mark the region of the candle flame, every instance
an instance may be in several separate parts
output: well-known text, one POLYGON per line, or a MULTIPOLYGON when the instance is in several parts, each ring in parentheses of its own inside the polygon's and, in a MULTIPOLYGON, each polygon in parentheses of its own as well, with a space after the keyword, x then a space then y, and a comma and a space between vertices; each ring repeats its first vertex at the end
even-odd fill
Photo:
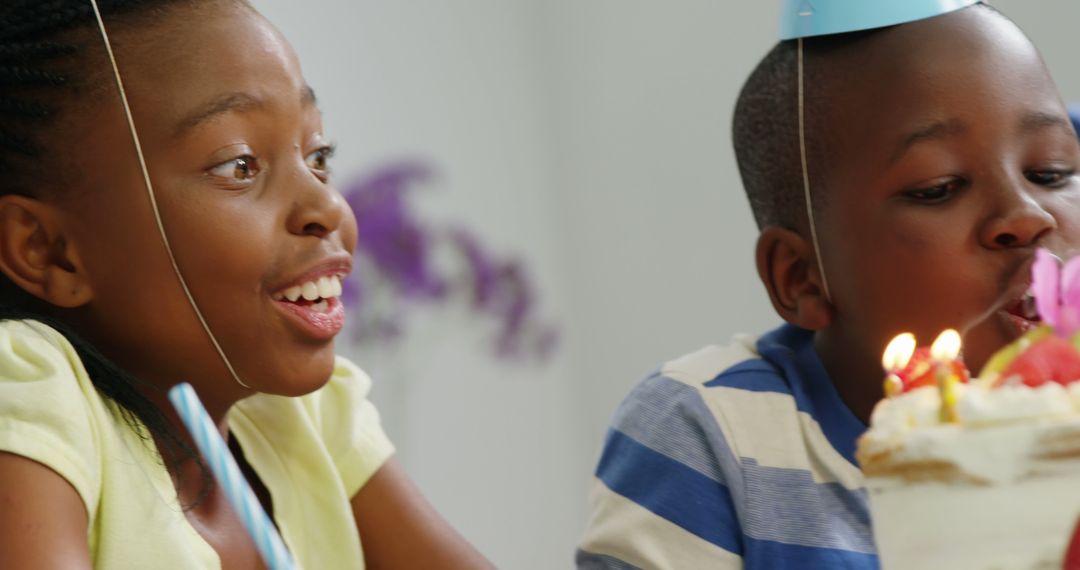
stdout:
POLYGON ((954 360, 958 357, 961 347, 961 339, 959 333, 954 329, 946 329, 937 338, 932 345, 930 350, 931 356, 935 361, 942 362, 946 362, 954 360))
POLYGON ((909 333, 902 333, 891 340, 887 346, 882 357, 882 365, 886 371, 895 371, 903 369, 909 362, 916 348, 916 340, 913 334, 909 333))

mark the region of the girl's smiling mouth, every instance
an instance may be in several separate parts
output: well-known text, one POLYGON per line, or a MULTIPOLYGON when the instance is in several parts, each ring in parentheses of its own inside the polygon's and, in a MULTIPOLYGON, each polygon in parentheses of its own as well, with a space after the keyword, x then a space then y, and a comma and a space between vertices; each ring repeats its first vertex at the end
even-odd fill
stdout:
POLYGON ((345 272, 338 268, 313 271, 286 287, 277 291, 271 295, 275 305, 286 315, 288 320, 296 325, 304 334, 317 340, 330 340, 343 328, 345 318, 344 307, 340 300, 345 272))

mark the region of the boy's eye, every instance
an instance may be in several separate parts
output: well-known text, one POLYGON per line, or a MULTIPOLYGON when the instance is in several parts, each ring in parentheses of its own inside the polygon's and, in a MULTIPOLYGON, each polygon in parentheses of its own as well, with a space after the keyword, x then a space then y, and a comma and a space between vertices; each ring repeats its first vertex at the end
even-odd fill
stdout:
POLYGON ((907 198, 921 204, 936 204, 944 202, 948 200, 960 190, 962 186, 962 180, 953 178, 942 181, 938 184, 928 187, 909 190, 902 194, 907 198))
POLYGON ((1069 170, 1038 170, 1036 171, 1029 171, 1025 172, 1025 177, 1032 183, 1053 188, 1057 188, 1066 185, 1076 172, 1069 170))
POLYGON ((329 159, 333 156, 335 149, 332 145, 326 145, 312 152, 305 157, 305 161, 308 167, 318 176, 322 179, 325 179, 329 173, 329 159))
POLYGON ((207 172, 211 175, 226 179, 240 181, 246 181, 255 177, 259 171, 257 160, 252 156, 248 155, 244 155, 225 162, 211 168, 207 172))

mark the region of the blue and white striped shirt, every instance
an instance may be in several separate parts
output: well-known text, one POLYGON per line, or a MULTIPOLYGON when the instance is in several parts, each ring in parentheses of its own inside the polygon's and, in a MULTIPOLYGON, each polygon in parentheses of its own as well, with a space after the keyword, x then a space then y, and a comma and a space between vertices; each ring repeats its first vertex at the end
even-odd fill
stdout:
POLYGON ((726 568, 809 569, 878 568, 863 480, 854 460, 855 440, 866 428, 841 400, 815 352, 812 333, 786 324, 756 341, 743 336, 727 347, 712 346, 668 363, 637 386, 619 408, 609 431, 592 486, 590 522, 577 556, 578 569, 616 568, 669 569, 726 568))

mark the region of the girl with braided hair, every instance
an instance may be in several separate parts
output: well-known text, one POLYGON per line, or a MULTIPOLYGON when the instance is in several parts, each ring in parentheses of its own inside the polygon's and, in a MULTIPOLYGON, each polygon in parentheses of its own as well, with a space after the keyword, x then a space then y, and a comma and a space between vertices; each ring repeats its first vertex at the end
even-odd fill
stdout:
POLYGON ((357 230, 351 212, 330 182, 327 161, 331 153, 313 95, 286 40, 244 0, 98 0, 101 15, 92 0, 4 0, 0 8, 0 568, 260 568, 256 548, 193 448, 164 393, 180 381, 193 384, 299 565, 304 568, 472 568, 490 565, 433 511, 396 463, 367 394, 369 380, 354 365, 334 355, 334 337, 341 327, 340 280, 348 273, 357 230))

